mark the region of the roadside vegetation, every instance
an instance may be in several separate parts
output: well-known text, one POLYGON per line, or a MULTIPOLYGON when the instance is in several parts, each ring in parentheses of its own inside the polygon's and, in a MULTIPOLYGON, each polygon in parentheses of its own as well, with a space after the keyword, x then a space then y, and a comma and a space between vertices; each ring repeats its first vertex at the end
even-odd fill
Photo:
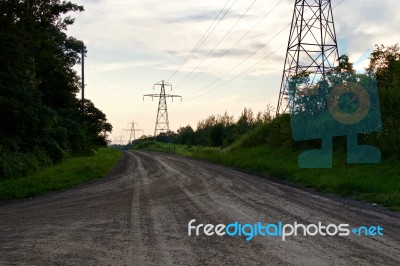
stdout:
POLYGON ((199 122, 195 131, 191 126, 181 127, 176 133, 170 132, 159 135, 155 138, 147 137, 132 143, 132 148, 137 149, 168 152, 184 155, 267 175, 321 191, 379 204, 400 212, 400 49, 398 45, 389 47, 377 46, 371 55, 370 65, 365 74, 356 74, 346 56, 342 57, 344 64, 340 64, 336 70, 340 75, 353 76, 360 80, 373 77, 377 80, 383 127, 383 131, 359 135, 359 143, 377 146, 382 151, 382 164, 347 164, 346 159, 346 137, 337 137, 333 139, 334 153, 334 164, 332 169, 303 169, 298 167, 298 155, 307 149, 320 149, 321 145, 319 140, 296 142, 292 140, 291 124, 289 115, 273 116, 273 110, 268 106, 265 111, 254 114, 251 109, 245 109, 237 121, 226 113, 222 116, 213 115, 199 122))
POLYGON ((121 152, 101 147, 108 146, 107 137, 112 128, 104 113, 95 107, 94 103, 87 99, 82 101, 77 98, 82 87, 81 80, 73 67, 82 62, 82 53, 86 55, 86 48, 82 41, 67 35, 67 28, 75 22, 70 14, 84 11, 84 7, 67 1, 56 0, 52 1, 11 1, 0 2, 0 72, 0 199, 9 199, 29 197, 67 188, 102 176, 109 171, 121 156, 121 152))
POLYGON ((0 2, 0 116, 0 180, 20 178, 31 174, 42 168, 58 163, 72 156, 93 154, 98 147, 107 145, 107 134, 112 131, 112 126, 107 122, 106 115, 102 112, 88 99, 83 101, 76 99, 81 87, 81 80, 73 67, 81 62, 82 49, 86 55, 86 49, 81 41, 66 34, 67 28, 75 22, 69 14, 83 11, 83 7, 67 1, 20 1, 12 0, 0 2))
POLYGON ((107 174, 118 161, 118 160, 122 158, 123 153, 114 149, 106 148, 100 148, 90 156, 79 156, 70 158, 56 165, 39 170, 32 174, 21 178, 9 179, 0 179, 0 199, 8 199, 23 198, 46 194, 49 192, 60 190, 84 183, 91 180, 102 177, 107 174))

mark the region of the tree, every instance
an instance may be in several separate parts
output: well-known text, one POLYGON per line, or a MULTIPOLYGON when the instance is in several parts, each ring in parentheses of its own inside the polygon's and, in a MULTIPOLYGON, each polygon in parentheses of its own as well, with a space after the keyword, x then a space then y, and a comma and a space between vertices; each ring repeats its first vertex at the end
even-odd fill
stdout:
POLYGON ((185 126, 187 127, 182 127, 177 130, 177 135, 176 142, 180 144, 184 144, 190 146, 195 145, 195 136, 194 131, 190 125, 185 126))
MULTIPOLYGON (((90 140, 90 142, 97 146, 106 146, 109 142, 107 141, 108 133, 112 132, 112 125, 107 122, 106 115, 101 111, 95 107, 93 103, 89 100, 85 99, 84 102, 84 119, 83 117, 85 127, 89 137, 90 135, 93 139, 90 140)), ((81 106, 80 102, 78 106, 81 106)))
MULTIPOLYGON (((19 168, 30 163, 24 163, 25 158, 42 162, 48 162, 50 157, 53 162, 63 159, 68 154, 80 153, 90 151, 100 145, 106 145, 107 134, 112 128, 110 124, 106 122, 106 116, 89 101, 84 101, 87 110, 83 116, 80 110, 80 102, 75 96, 80 87, 80 79, 72 67, 79 62, 82 48, 82 42, 66 34, 67 27, 75 22, 67 13, 84 11, 83 7, 67 1, 53 0, 42 1, 28 0, 5 0, 0 2, 0 144, 0 176, 5 176, 4 165, 14 165, 19 168), (7 158, 22 158, 20 164, 7 163, 7 158)), ((27 171, 5 171, 16 175, 22 175, 27 171)))
POLYGON ((397 44, 387 47, 383 45, 377 46, 371 55, 370 65, 367 70, 370 75, 376 77, 378 84, 380 102, 383 124, 383 132, 378 137, 383 152, 388 156, 396 156, 400 159, 400 76, 400 46, 397 44))
POLYGON ((257 126, 264 123, 271 121, 273 118, 273 113, 275 113, 275 109, 271 104, 267 104, 266 109, 263 111, 259 111, 256 116, 255 120, 256 126, 257 126))
POLYGON ((238 136, 241 136, 246 133, 252 128, 254 127, 255 123, 254 115, 252 110, 253 109, 249 108, 250 109, 244 108, 236 124, 237 132, 238 136))

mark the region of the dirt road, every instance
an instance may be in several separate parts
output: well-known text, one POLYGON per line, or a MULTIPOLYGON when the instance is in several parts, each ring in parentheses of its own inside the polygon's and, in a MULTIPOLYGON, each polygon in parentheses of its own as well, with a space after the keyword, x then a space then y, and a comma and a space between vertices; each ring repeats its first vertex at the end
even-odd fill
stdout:
POLYGON ((69 190, 43 197, 4 205, 0 207, 0 265, 47 265, 51 264, 72 265, 286 265, 400 265, 400 215, 386 211, 377 206, 324 196, 272 181, 267 178, 240 172, 224 167, 182 157, 157 153, 127 152, 122 162, 109 176, 69 190), (384 235, 372 237, 359 236, 352 233, 348 236, 288 236, 285 242, 281 237, 257 236, 247 242, 244 236, 207 236, 203 233, 199 236, 188 236, 188 222, 195 218, 193 225, 203 224, 256 223, 260 221, 264 223, 301 223, 306 225, 322 223, 349 224, 351 228, 362 226, 381 226, 384 235))

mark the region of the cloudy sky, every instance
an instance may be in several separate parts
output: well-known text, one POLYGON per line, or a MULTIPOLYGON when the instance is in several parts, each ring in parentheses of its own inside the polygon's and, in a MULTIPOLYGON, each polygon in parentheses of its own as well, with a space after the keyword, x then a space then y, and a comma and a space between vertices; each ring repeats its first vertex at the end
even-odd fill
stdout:
MULTIPOLYGON (((128 140, 128 132, 122 132, 130 121, 136 121, 147 136, 153 134, 158 102, 147 97, 143 102, 143 95, 160 91, 153 91, 153 84, 163 80, 169 81, 173 87, 172 94, 182 95, 183 101, 167 101, 171 128, 174 132, 181 126, 190 125, 195 128, 198 120, 205 118, 212 114, 222 114, 226 111, 237 118, 244 107, 251 107, 255 112, 263 110, 268 103, 276 107, 280 84, 293 9, 294 0, 168 0, 77 0, 73 2, 84 6, 85 11, 79 14, 72 14, 76 19, 75 24, 69 29, 68 34, 84 40, 88 49, 86 62, 86 96, 94 102, 96 106, 106 114, 115 129, 109 139, 113 140, 123 134, 124 142, 128 140), (209 28, 210 34, 206 34, 197 52, 191 53, 209 28), (212 24, 223 7, 225 7, 216 21, 212 24)), ((332 6, 339 5, 333 10, 340 53, 348 53, 354 63, 376 44, 392 45, 400 41, 400 32, 398 28, 400 24, 400 2, 396 0, 332 0, 332 6)), ((365 60, 355 67, 360 70, 367 64, 365 60)))

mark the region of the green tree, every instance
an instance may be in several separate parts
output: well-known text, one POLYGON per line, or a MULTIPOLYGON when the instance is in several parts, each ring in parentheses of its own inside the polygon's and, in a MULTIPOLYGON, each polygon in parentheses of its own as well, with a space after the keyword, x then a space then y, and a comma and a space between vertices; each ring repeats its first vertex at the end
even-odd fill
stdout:
POLYGON ((86 99, 84 102, 84 125, 87 130, 88 136, 92 136, 90 137, 94 138, 89 141, 97 146, 104 146, 108 144, 107 138, 109 133, 112 131, 112 125, 107 122, 106 115, 101 111, 95 107, 91 101, 86 99))
POLYGON ((366 70, 377 79, 383 124, 383 132, 377 136, 378 140, 385 155, 390 156, 394 156, 400 158, 400 77, 400 46, 397 44, 387 47, 383 45, 377 46, 372 53, 369 68, 366 70))
POLYGON ((236 131, 238 136, 241 136, 247 133, 249 130, 253 128, 255 124, 255 120, 253 112, 251 108, 247 109, 248 108, 244 108, 236 124, 236 131))
POLYGON ((177 135, 176 142, 180 144, 184 144, 190 146, 191 146, 196 144, 195 139, 195 133, 191 126, 189 125, 185 126, 187 127, 182 127, 177 130, 177 135))
POLYGON ((88 111, 82 116, 80 109, 80 102, 75 96, 80 87, 80 80, 77 74, 73 69, 74 65, 80 63, 80 55, 82 48, 82 42, 66 34, 67 27, 75 22, 67 13, 83 11, 83 7, 67 1, 53 0, 40 1, 36 0, 5 0, 0 2, 0 145, 0 176, 9 176, 14 177, 22 175, 27 172, 23 168, 27 168, 31 161, 38 161, 38 164, 47 164, 50 157, 53 162, 63 159, 66 154, 80 153, 94 149, 97 145, 106 145, 107 134, 113 128, 106 121, 106 116, 89 101, 85 102, 88 111), (21 163, 17 164, 11 162, 9 158, 19 158, 21 163), (22 169, 9 169, 11 164, 22 169))

